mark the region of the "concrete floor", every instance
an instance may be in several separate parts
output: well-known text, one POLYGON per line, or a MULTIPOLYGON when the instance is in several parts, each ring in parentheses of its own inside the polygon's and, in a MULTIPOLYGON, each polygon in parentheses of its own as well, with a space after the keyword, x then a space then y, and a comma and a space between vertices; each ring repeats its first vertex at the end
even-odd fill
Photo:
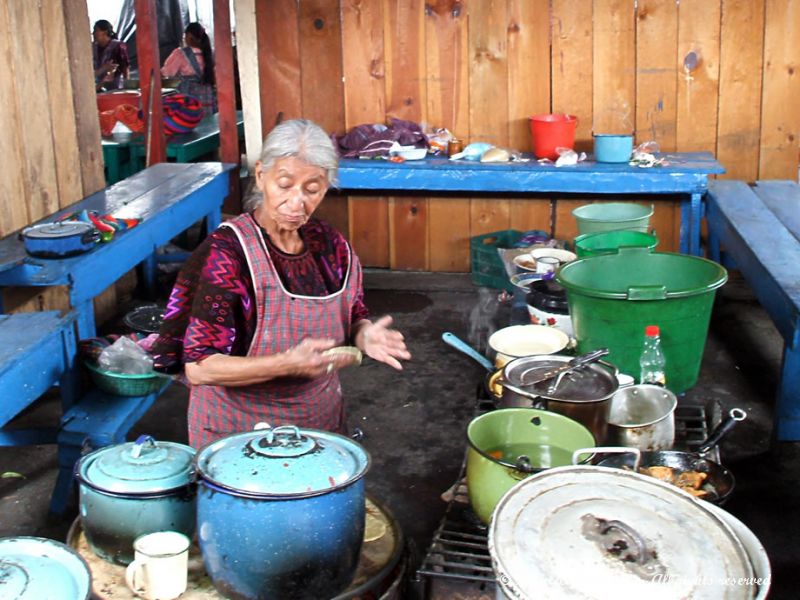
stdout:
MULTIPOLYGON (((486 374, 480 366, 440 341, 441 332, 450 331, 483 350, 489 332, 508 323, 510 307, 497 302, 497 293, 472 286, 468 275, 417 274, 371 271, 366 274, 367 302, 375 315, 392 314, 414 357, 401 374, 367 359, 360 368, 344 371, 342 376, 351 427, 359 427, 367 433, 363 443, 374 459, 367 480, 368 492, 391 509, 409 541, 410 572, 423 556, 447 505, 439 497, 458 477, 466 449, 465 429, 474 413, 477 389, 486 374)), ((773 400, 783 344, 765 313, 759 308, 746 284, 735 276, 718 292, 699 382, 681 401, 746 409, 750 417, 722 443, 722 460, 736 475, 738 485, 726 508, 752 529, 766 547, 773 565, 772 598, 796 598, 800 575, 800 443, 770 444, 773 400)), ((47 507, 56 472, 55 448, 46 446, 0 449, 0 473, 14 472, 25 476, 0 478, 0 536, 37 535, 63 540, 75 513, 61 520, 48 517, 47 507)), ((149 433, 157 438, 185 442, 187 394, 179 385, 172 385, 130 434, 149 433)), ((58 400, 51 397, 21 417, 18 421, 58 422, 58 400)))

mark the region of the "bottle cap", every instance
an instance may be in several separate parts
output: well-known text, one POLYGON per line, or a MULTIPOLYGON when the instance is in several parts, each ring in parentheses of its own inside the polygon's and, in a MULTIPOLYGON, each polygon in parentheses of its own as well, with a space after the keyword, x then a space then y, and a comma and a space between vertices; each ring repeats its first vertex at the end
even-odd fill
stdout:
POLYGON ((655 325, 647 325, 645 331, 645 335, 649 337, 653 337, 661 335, 660 334, 659 326, 655 325))

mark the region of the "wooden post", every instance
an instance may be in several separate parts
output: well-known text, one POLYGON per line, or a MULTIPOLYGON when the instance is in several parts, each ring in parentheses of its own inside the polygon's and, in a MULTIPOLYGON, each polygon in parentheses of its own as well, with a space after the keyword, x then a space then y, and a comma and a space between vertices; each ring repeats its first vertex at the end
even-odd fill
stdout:
MULTIPOLYGON (((239 165, 240 160, 238 130, 236 120, 234 67, 231 37, 231 24, 229 2, 215 2, 213 10, 215 59, 215 75, 218 101, 220 137, 220 161, 239 165)), ((230 181, 230 192, 224 203, 223 212, 234 214, 241 212, 241 203, 238 168, 232 174, 230 181)))
POLYGON ((135 0, 135 7, 137 36, 136 41, 139 64, 140 84, 142 92, 143 112, 146 120, 146 131, 150 132, 147 141, 147 154, 149 158, 147 166, 160 162, 166 162, 166 148, 163 127, 163 112, 162 108, 159 45, 157 29, 157 16, 155 0, 135 0), (153 100, 153 106, 149 107, 151 96, 153 100), (154 88, 151 94, 151 84, 154 88), (152 118, 152 125, 148 120, 152 118))

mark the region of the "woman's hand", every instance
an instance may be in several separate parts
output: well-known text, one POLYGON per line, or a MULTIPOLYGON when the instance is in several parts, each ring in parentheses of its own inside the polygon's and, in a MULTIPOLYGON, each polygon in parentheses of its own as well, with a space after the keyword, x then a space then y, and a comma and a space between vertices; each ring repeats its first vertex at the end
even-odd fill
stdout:
POLYGON ((411 356, 407 349, 403 335, 398 331, 389 328, 393 321, 392 317, 387 315, 379 319, 373 323, 367 320, 362 321, 356 324, 355 344, 364 353, 374 359, 387 364, 398 370, 402 370, 402 366, 398 359, 409 360, 411 356))
POLYGON ((323 353, 335 346, 336 342, 332 339, 317 339, 309 338, 302 341, 296 346, 284 353, 291 374, 296 376, 314 378, 320 377, 329 373, 341 363, 342 367, 346 362, 341 357, 327 356, 323 353))

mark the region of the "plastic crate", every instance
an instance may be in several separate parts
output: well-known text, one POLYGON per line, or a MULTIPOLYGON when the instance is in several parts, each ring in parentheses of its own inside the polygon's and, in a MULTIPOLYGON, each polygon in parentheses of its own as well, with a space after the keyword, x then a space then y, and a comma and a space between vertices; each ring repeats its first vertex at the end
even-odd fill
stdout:
POLYGON ((110 394, 125 396, 145 396, 160 389, 169 377, 160 373, 144 374, 125 374, 106 371, 88 361, 83 362, 90 372, 94 384, 100 389, 110 394))
POLYGON ((509 280, 503 261, 497 251, 498 248, 512 248, 517 241, 523 236, 521 231, 510 229, 472 237, 470 241, 471 270, 473 283, 477 285, 506 290, 510 292, 514 292, 514 287, 509 280))

